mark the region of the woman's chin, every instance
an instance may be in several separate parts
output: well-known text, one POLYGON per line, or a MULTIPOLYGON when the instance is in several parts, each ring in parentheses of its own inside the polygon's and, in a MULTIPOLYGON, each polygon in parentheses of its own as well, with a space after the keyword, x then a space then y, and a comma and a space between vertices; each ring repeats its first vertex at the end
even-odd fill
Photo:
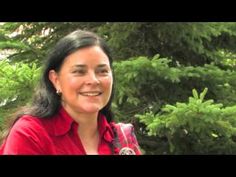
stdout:
POLYGON ((100 111, 100 108, 98 107, 92 107, 90 106, 83 109, 83 111, 87 113, 96 113, 100 111))

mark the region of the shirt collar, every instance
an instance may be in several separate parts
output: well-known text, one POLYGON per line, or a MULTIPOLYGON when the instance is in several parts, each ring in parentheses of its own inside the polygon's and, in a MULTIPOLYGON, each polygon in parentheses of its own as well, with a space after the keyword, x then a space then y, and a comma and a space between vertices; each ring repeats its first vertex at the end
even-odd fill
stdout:
POLYGON ((104 115, 100 114, 99 119, 98 125, 99 127, 99 132, 100 136, 104 138, 107 142, 112 142, 112 141, 114 138, 114 134, 110 124, 107 121, 106 117, 104 115))
MULTIPOLYGON (((58 114, 57 114, 54 116, 52 121, 53 125, 51 127, 50 125, 52 131, 50 131, 52 135, 58 136, 66 134, 71 128, 73 123, 77 124, 66 111, 62 106, 59 110, 58 114)), ((105 116, 101 114, 99 114, 98 124, 99 128, 99 132, 100 136, 104 138, 107 142, 112 142, 113 138, 114 140, 114 135, 112 129, 105 116)))
POLYGON ((71 125, 72 123, 76 123, 66 111, 62 106, 59 110, 58 114, 56 114, 53 118, 53 124, 54 124, 53 126, 54 128, 52 133, 56 136, 59 136, 65 134, 71 129, 71 125))

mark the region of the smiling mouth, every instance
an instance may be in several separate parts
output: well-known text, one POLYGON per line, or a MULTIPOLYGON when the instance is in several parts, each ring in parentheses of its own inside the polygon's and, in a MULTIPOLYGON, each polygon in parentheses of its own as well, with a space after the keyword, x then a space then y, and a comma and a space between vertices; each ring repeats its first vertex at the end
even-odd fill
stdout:
POLYGON ((94 96, 98 96, 102 94, 102 92, 81 92, 80 95, 85 96, 92 96, 90 97, 94 96))

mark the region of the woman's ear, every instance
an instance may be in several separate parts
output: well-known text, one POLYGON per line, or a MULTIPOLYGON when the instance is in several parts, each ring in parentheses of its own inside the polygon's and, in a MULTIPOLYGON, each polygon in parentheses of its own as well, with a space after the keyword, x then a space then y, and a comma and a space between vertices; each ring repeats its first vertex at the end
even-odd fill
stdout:
POLYGON ((48 78, 49 76, 49 79, 52 83, 57 91, 60 90, 61 90, 60 87, 58 76, 58 73, 54 70, 50 70, 49 73, 48 78))

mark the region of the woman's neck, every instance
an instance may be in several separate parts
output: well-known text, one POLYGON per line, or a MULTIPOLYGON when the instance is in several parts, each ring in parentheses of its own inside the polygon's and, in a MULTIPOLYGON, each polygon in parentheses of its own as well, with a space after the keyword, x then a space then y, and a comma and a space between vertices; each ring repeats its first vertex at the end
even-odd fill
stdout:
POLYGON ((72 111, 71 109, 68 109, 68 107, 64 107, 64 108, 68 113, 74 121, 78 123, 78 135, 80 139, 87 154, 98 154, 98 145, 100 140, 98 124, 98 112, 92 113, 85 113, 72 111))
POLYGON ((100 138, 99 133, 98 122, 97 115, 96 118, 86 117, 82 117, 85 119, 87 119, 87 121, 81 121, 79 122, 78 131, 78 135, 81 141, 86 152, 86 154, 89 154, 94 155, 98 154, 98 149, 100 138))

